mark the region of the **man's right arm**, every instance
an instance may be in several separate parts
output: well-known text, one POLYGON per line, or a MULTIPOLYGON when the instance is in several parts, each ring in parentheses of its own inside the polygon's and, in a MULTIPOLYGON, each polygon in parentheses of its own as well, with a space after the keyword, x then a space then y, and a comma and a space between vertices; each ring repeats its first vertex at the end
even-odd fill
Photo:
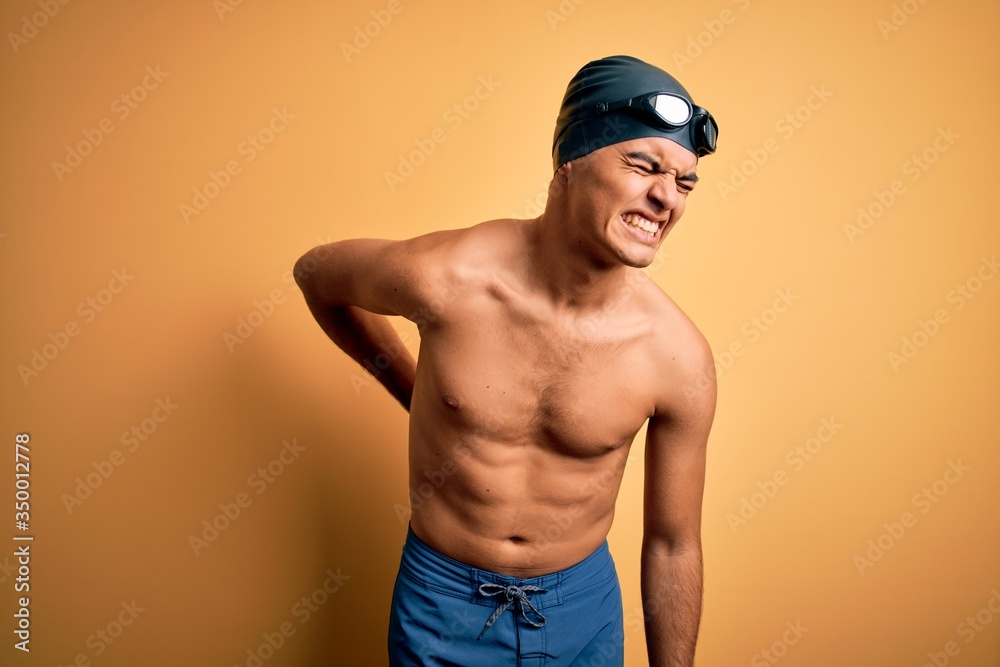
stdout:
POLYGON ((440 246, 438 234, 402 241, 371 239, 354 239, 317 246, 301 257, 295 265, 294 276, 313 315, 324 331, 340 348, 370 372, 376 370, 378 381, 409 411, 417 363, 389 321, 386 315, 410 317, 421 310, 433 280, 430 258, 435 248, 440 246), (388 368, 375 369, 376 358, 389 360, 388 368))

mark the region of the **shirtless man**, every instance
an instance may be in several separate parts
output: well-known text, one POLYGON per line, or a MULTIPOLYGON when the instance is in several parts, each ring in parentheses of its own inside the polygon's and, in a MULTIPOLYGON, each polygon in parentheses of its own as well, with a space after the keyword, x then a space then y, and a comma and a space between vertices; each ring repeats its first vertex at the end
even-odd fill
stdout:
POLYGON ((354 239, 316 247, 300 259, 294 272, 316 321, 339 347, 368 369, 380 353, 393 360, 376 378, 410 412, 409 459, 412 516, 392 602, 389 647, 391 665, 622 665, 624 636, 620 588, 606 543, 627 456, 634 436, 647 420, 641 583, 650 666, 692 666, 702 601, 701 513, 706 445, 716 405, 712 353, 703 336, 672 300, 642 272, 682 214, 696 180, 698 157, 715 151, 716 123, 670 75, 635 58, 616 56, 589 63, 570 81, 557 124, 553 156, 556 169, 543 215, 533 220, 492 220, 465 229, 440 231, 402 241, 354 239), (386 316, 404 316, 417 324, 421 339, 418 364, 406 350, 386 316))

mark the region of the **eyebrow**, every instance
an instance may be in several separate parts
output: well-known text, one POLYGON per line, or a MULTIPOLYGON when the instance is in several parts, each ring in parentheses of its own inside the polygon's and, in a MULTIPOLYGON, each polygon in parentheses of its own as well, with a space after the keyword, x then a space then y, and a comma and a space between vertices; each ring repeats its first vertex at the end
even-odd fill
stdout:
MULTIPOLYGON (((626 154, 627 158, 647 161, 655 172, 661 172, 661 164, 659 160, 650 154, 640 151, 634 151, 626 154)), ((688 174, 677 176, 675 180, 680 180, 697 183, 699 179, 696 173, 692 172, 688 174)))

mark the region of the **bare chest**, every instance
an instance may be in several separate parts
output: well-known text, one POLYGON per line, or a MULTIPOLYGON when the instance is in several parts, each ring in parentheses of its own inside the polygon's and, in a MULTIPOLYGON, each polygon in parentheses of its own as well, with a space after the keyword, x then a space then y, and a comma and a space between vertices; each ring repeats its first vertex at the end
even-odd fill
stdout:
POLYGON ((578 458, 596 457, 629 443, 653 410, 653 389, 648 364, 644 364, 641 344, 630 334, 615 335, 609 324, 599 332, 528 322, 494 321, 479 317, 436 333, 422 341, 418 371, 418 383, 423 399, 463 433, 495 442, 538 445, 578 458))

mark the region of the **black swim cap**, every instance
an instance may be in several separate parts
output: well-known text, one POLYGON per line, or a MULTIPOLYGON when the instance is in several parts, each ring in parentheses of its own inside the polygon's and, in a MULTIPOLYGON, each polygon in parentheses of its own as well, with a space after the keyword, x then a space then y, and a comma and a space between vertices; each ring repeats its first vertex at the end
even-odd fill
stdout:
MULTIPOLYGON (((703 147, 695 145, 691 123, 671 128, 658 124, 630 109, 615 110, 595 116, 594 111, 601 104, 610 103, 653 92, 665 92, 677 94, 693 104, 690 95, 676 79, 666 72, 639 59, 629 56, 613 56, 590 62, 578 71, 567 87, 555 128, 553 147, 554 168, 608 145, 645 137, 662 137, 672 140, 697 155, 707 154, 703 147)), ((714 151, 714 133, 710 139, 714 151)))

